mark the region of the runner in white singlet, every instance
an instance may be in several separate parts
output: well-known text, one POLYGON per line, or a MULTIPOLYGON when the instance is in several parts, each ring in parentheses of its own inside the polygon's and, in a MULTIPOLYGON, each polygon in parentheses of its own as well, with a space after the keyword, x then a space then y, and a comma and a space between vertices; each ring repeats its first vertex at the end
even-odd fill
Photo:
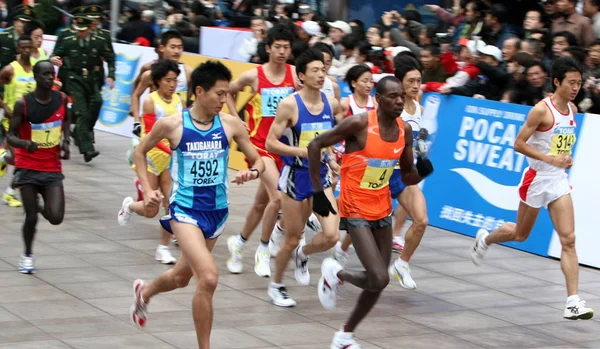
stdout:
POLYGON ((516 223, 506 223, 490 233, 482 229, 478 231, 471 253, 472 259, 476 265, 480 265, 485 254, 491 244, 512 241, 523 242, 528 238, 534 226, 541 207, 547 207, 562 247, 561 268, 565 276, 568 296, 563 317, 572 320, 582 319, 587 320, 593 318, 594 310, 586 307, 585 301, 578 297, 578 283, 579 265, 575 246, 574 213, 570 184, 565 169, 571 168, 573 161, 571 155, 576 139, 574 115, 578 112, 576 107, 571 101, 577 96, 582 84, 582 71, 578 64, 571 57, 559 57, 553 62, 551 75, 555 90, 554 94, 540 102, 531 110, 515 141, 514 149, 527 157, 529 166, 525 171, 519 187, 520 204, 518 209, 516 223))

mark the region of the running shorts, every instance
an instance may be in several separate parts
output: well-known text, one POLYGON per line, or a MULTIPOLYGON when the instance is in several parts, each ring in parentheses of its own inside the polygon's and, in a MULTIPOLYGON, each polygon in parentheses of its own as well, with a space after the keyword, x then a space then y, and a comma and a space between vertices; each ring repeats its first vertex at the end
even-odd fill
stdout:
POLYGON ((58 186, 63 186, 63 181, 65 177, 62 172, 45 172, 26 169, 18 168, 14 172, 14 178, 13 182, 16 187, 21 187, 25 185, 33 185, 37 186, 41 188, 48 188, 58 186))
POLYGON ((401 177, 401 170, 399 169, 394 169, 394 170, 391 177, 390 176, 389 185, 392 199, 397 199, 403 191, 407 186, 402 180, 401 177))
MULTIPOLYGON (((146 157, 148 165, 147 170, 148 172, 153 174, 158 177, 165 171, 169 169, 170 165, 171 155, 160 149, 155 147, 148 152, 146 157)), ((135 163, 132 167, 133 170, 136 171, 135 163)))
POLYGON ((200 229, 206 239, 216 239, 223 233, 226 221, 228 217, 228 208, 208 211, 202 211, 179 207, 177 204, 173 203, 169 207, 169 214, 159 219, 161 226, 169 233, 173 234, 171 226, 171 220, 174 220, 180 223, 185 223, 193 225, 200 229))
POLYGON ((348 228, 352 227, 353 228, 358 228, 367 227, 371 229, 372 231, 385 228, 392 226, 392 215, 376 220, 372 221, 361 218, 347 218, 341 217, 340 220, 339 229, 342 230, 348 231, 348 228))
MULTIPOLYGON (((269 151, 265 150, 266 148, 265 144, 258 144, 258 142, 254 141, 251 138, 251 141, 254 145, 260 157, 267 157, 272 159, 275 163, 279 172, 281 172, 281 171, 284 166, 283 162, 280 156, 269 151)), ((253 167, 249 160, 245 157, 245 161, 248 167, 249 168, 253 167)))
MULTIPOLYGON (((278 185, 279 190, 295 200, 300 201, 310 198, 314 195, 314 191, 310 177, 309 170, 305 168, 296 168, 286 165, 282 169, 278 185)), ((321 182, 324 189, 330 188, 332 184, 330 172, 328 167, 321 168, 321 182)))
POLYGON ((521 201, 531 207, 535 208, 548 207, 549 204, 563 196, 570 194, 572 190, 568 180, 568 176, 566 172, 562 172, 549 174, 541 174, 528 167, 524 172, 519 188, 519 193, 521 201))

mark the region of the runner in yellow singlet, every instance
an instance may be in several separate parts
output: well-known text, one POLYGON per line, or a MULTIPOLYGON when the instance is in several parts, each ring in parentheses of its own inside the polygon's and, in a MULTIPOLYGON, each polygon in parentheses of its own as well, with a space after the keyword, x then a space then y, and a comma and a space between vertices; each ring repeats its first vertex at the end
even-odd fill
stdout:
MULTIPOLYGON (((0 100, 0 108, 4 110, 4 117, 2 120, 2 133, 7 134, 9 127, 10 119, 16 101, 20 99, 26 94, 34 91, 36 86, 33 71, 33 66, 31 62, 32 40, 29 36, 24 35, 19 38, 17 50, 19 55, 17 60, 4 67, 0 72, 0 84, 5 84, 4 100, 0 100)), ((8 164, 13 164, 14 156, 13 149, 7 145, 4 139, 2 149, 0 149, 0 176, 4 176, 6 172, 8 164)), ((16 199, 15 193, 11 182, 2 197, 4 202, 12 207, 19 207, 23 204, 16 199)))
MULTIPOLYGON (((182 112, 184 102, 176 92, 179 76, 181 71, 177 63, 169 59, 163 59, 153 64, 150 71, 153 84, 159 88, 148 95, 143 104, 143 117, 141 137, 145 137, 151 130, 155 122, 161 119, 182 112)), ((171 157, 170 143, 164 139, 147 153, 147 158, 149 178, 153 190, 160 190, 166 200, 170 195, 172 185, 169 168, 171 157)), ((150 218, 154 217, 159 213, 157 209, 146 208, 143 201, 134 202, 133 198, 126 197, 118 214, 118 221, 121 226, 125 226, 133 213, 150 218)), ((164 264, 174 264, 176 260, 169 251, 168 244, 171 238, 171 234, 161 228, 161 243, 156 249, 155 259, 164 264)), ((168 202, 165 202, 165 207, 168 207, 168 202)), ((137 170, 134 164, 133 169, 137 170)))
POLYGON ((38 61, 47 60, 47 56, 46 53, 42 47, 43 39, 43 35, 45 28, 44 24, 38 20, 33 20, 25 25, 25 35, 31 36, 32 44, 32 50, 30 59, 32 65, 35 65, 38 61))

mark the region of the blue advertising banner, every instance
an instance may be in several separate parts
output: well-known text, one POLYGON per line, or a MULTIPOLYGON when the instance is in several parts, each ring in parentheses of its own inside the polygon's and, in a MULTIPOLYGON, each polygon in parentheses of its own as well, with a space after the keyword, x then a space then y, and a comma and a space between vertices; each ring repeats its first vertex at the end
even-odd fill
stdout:
POLYGON ((102 93, 103 103, 99 118, 99 122, 108 127, 114 127, 119 125, 127 119, 131 103, 131 97, 133 90, 133 84, 137 70, 137 66, 139 61, 139 55, 133 59, 122 53, 118 53, 116 57, 116 76, 114 89, 110 90, 106 84, 103 88, 102 93))
MULTIPOLYGON (((424 94, 423 104, 427 105, 428 99, 438 99, 440 104, 438 109, 437 118, 439 128, 429 156, 434 165, 435 171, 426 181, 423 189, 426 198, 430 225, 471 236, 475 236, 479 228, 493 230, 506 222, 515 222, 517 209, 519 204, 518 185, 525 169, 528 165, 525 157, 512 149, 515 139, 531 107, 456 96, 446 96, 435 94, 424 94)), ((553 229, 548 213, 542 211, 529 239, 522 243, 508 243, 505 245, 536 254, 547 256, 553 229)), ((576 121, 580 126, 583 121, 583 115, 577 114, 576 121)))

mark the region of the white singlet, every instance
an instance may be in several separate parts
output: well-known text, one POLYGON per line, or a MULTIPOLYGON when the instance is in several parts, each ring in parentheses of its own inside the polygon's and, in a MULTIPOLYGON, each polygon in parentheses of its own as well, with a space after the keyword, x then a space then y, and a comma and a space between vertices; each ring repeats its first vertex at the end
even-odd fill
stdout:
POLYGON ((403 120, 411 125, 413 132, 414 135, 416 136, 420 130, 420 126, 422 114, 421 108, 420 104, 416 101, 413 101, 416 107, 415 109, 415 113, 410 115, 404 107, 401 117, 403 120))
MULTIPOLYGON (((563 196, 568 194, 572 191, 565 169, 557 167, 546 162, 527 157, 529 166, 524 172, 519 189, 520 200, 534 208, 544 207, 563 196)), ((570 156, 576 140, 575 130, 576 125, 572 108, 568 105, 568 113, 564 114, 557 110, 550 97, 546 97, 543 101, 550 111, 553 117, 552 126, 546 130, 535 131, 526 143, 539 152, 553 156, 565 154, 570 156)))
POLYGON ((323 87, 321 88, 321 92, 323 92, 326 96, 335 98, 335 93, 334 89, 333 82, 329 77, 326 77, 324 83, 323 87))
POLYGON ((375 108, 373 97, 369 95, 368 98, 367 105, 363 107, 358 105, 355 100, 353 94, 348 96, 349 104, 348 113, 347 117, 348 116, 354 115, 367 112, 367 111, 371 110, 375 108))

